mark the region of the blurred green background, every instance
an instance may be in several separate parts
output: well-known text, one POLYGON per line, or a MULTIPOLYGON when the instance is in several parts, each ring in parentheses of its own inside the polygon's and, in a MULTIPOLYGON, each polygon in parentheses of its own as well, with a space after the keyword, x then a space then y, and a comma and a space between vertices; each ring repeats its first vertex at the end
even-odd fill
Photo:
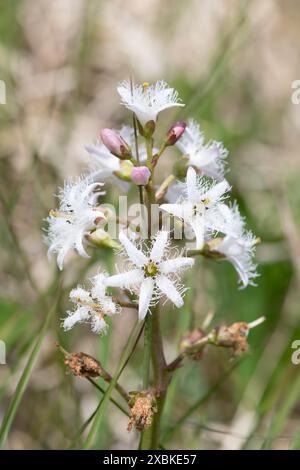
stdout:
MULTIPOLYGON (((162 2, 158 0, 129 1, 69 0, 1 0, 0 5, 0 79, 6 82, 7 104, 0 105, 1 225, 0 339, 7 343, 7 365, 0 365, 0 421, 2 425, 2 442, 7 449, 62 449, 82 446, 81 437, 74 445, 74 438, 99 402, 100 393, 85 381, 66 374, 63 357, 54 344, 57 340, 69 351, 83 351, 99 358, 109 371, 113 372, 135 318, 134 312, 126 310, 115 320, 106 337, 100 339, 83 326, 64 334, 59 322, 68 307, 68 293, 71 287, 86 280, 97 268, 99 260, 109 271, 114 259, 108 251, 94 253, 88 262, 74 255, 60 276, 54 262, 48 263, 42 236, 43 220, 55 203, 54 195, 65 177, 83 172, 89 159, 83 146, 96 138, 101 127, 117 126, 130 117, 119 104, 116 88, 118 82, 133 75, 136 81, 154 81, 163 78, 178 91, 186 106, 179 114, 169 111, 160 122, 164 130, 176 119, 191 116, 199 120, 208 138, 222 140, 230 152, 228 179, 252 230, 263 240, 257 251, 260 276, 257 286, 238 291, 236 275, 231 265, 198 260, 197 275, 187 280, 195 288, 187 296, 185 311, 179 314, 166 303, 163 314, 166 353, 169 360, 175 356, 179 340, 193 322, 200 324, 210 310, 216 313, 212 323, 250 321, 262 315, 268 317, 264 324, 250 333, 250 352, 234 364, 225 350, 210 349, 200 363, 189 362, 175 373, 166 405, 162 443, 168 449, 279 449, 300 448, 300 367, 291 363, 292 341, 300 338, 300 216, 299 153, 300 107, 291 103, 292 81, 299 79, 300 9, 297 0, 272 1, 194 0, 162 2), (37 337, 36 364, 15 390, 37 337), (43 323, 50 311, 49 325, 43 323)), ((110 403, 104 422, 97 435, 97 448, 132 449, 137 447, 138 435, 126 431, 128 418, 110 403)), ((141 387, 141 343, 120 381, 129 391, 141 387)))

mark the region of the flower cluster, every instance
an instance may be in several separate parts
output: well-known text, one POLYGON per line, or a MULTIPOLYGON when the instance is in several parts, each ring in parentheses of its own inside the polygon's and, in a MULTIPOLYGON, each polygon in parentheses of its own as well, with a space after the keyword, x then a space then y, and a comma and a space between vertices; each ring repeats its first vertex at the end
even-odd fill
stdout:
POLYGON ((148 202, 147 208, 157 202, 161 203, 159 208, 163 217, 156 233, 143 240, 141 236, 142 230, 138 226, 133 238, 125 230, 129 223, 121 228, 117 242, 110 241, 110 247, 122 246, 121 254, 124 262, 118 272, 110 275, 98 274, 92 279, 92 286, 90 290, 78 287, 70 292, 70 299, 76 305, 63 321, 63 326, 67 331, 76 324, 89 322, 93 331, 97 333, 106 331, 106 318, 118 313, 121 309, 106 292, 109 287, 123 290, 123 295, 130 295, 130 301, 137 302, 139 319, 143 320, 154 305, 163 297, 170 300, 178 309, 183 306, 183 296, 186 289, 181 281, 182 272, 194 265, 194 256, 200 255, 217 260, 229 260, 237 271, 242 287, 252 284, 257 275, 253 257, 257 240, 245 227, 245 222, 239 211, 236 203, 226 204, 231 187, 225 177, 227 151, 221 142, 213 141, 206 142, 200 126, 193 120, 173 124, 160 146, 155 148, 153 139, 159 113, 169 108, 185 106, 178 98, 178 93, 162 80, 151 86, 147 83, 138 85, 126 80, 117 87, 122 102, 133 114, 134 127, 124 126, 119 130, 101 129, 97 142, 86 146, 90 160, 90 171, 87 176, 67 181, 58 196, 60 203, 58 209, 51 211, 48 220, 48 234, 46 238, 49 246, 49 254, 56 253, 58 266, 62 270, 66 254, 73 249, 81 256, 88 257, 87 247, 92 241, 108 239, 105 229, 109 214, 98 198, 104 194, 103 186, 106 181, 113 181, 126 191, 132 186, 139 186, 140 201, 148 202), (166 148, 172 146, 178 149, 186 171, 184 180, 178 181, 171 173, 165 181, 157 183, 154 177, 154 171, 166 148), (172 232, 165 229, 166 220, 170 215, 181 222, 184 234, 195 238, 195 249, 189 251, 175 250, 172 232))
POLYGON ((92 331, 96 333, 106 332, 107 324, 104 318, 112 316, 120 312, 120 306, 113 301, 111 297, 106 294, 105 289, 105 274, 100 273, 92 279, 92 287, 90 291, 86 290, 79 286, 71 291, 70 296, 71 301, 76 305, 76 308, 72 311, 67 312, 68 316, 63 320, 63 327, 66 331, 70 329, 77 323, 85 323, 90 322, 92 331))

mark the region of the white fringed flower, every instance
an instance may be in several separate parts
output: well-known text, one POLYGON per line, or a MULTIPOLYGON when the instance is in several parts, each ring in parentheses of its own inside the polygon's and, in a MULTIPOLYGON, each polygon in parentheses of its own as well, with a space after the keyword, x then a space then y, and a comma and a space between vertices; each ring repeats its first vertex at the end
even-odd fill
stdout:
POLYGON ((238 274, 241 283, 241 287, 245 288, 248 284, 255 285, 254 280, 258 275, 256 271, 256 265, 253 260, 255 253, 255 248, 258 241, 256 237, 249 231, 245 231, 245 220, 240 214, 237 205, 235 204, 231 207, 225 206, 222 208, 223 214, 226 220, 224 231, 226 234, 224 238, 218 238, 213 246, 213 251, 223 254, 228 261, 232 263, 238 274))
POLYGON ((224 230, 226 223, 226 219, 223 213, 223 208, 224 204, 222 203, 224 196, 230 189, 228 182, 224 180, 219 183, 210 185, 201 177, 197 177, 196 171, 192 167, 188 167, 185 185, 183 187, 184 197, 181 196, 175 204, 162 204, 159 208, 182 220, 187 227, 192 230, 196 238, 196 249, 202 249, 205 235, 224 230))
POLYGON ((150 306, 155 305, 161 296, 166 295, 173 303, 178 308, 182 307, 183 303, 182 295, 186 289, 179 283, 179 273, 186 268, 191 267, 194 263, 193 259, 182 256, 171 258, 169 246, 169 235, 167 231, 162 231, 157 233, 150 249, 138 249, 127 237, 122 231, 119 240, 125 249, 129 262, 128 271, 108 277, 105 281, 106 285, 113 287, 118 287, 124 289, 129 289, 138 294, 139 314, 139 319, 144 320, 150 306))
POLYGON ((161 80, 152 85, 146 83, 142 85, 135 84, 131 85, 130 81, 125 81, 120 84, 117 89, 122 101, 121 102, 136 115, 142 126, 144 126, 147 122, 152 121, 156 122, 157 117, 160 112, 171 107, 178 106, 184 106, 184 104, 179 103, 178 92, 168 86, 168 85, 165 81, 161 80))
POLYGON ((70 299, 77 307, 72 311, 67 312, 68 316, 64 320, 62 325, 65 330, 69 330, 77 323, 90 323, 92 331, 96 333, 105 333, 107 328, 105 317, 109 317, 119 313, 122 308, 114 302, 110 296, 106 295, 106 288, 104 283, 105 279, 105 275, 101 273, 92 278, 92 288, 90 292, 79 286, 70 292, 70 299))
MULTIPOLYGON (((126 183, 115 176, 115 173, 122 171, 122 167, 125 163, 110 152, 106 146, 98 139, 95 144, 87 145, 85 148, 88 152, 91 158, 89 166, 92 172, 91 178, 95 181, 112 178, 123 188, 125 189, 126 183)), ((134 154, 135 145, 133 128, 129 126, 122 126, 122 128, 118 131, 119 135, 123 138, 132 149, 134 154)), ((147 155, 145 146, 143 143, 139 145, 139 157, 141 162, 146 161, 147 155)), ((127 161, 125 164, 129 164, 127 161)))
POLYGON ((255 248, 257 241, 256 237, 250 232, 246 232, 240 237, 234 237, 229 235, 225 236, 219 244, 215 247, 215 251, 223 254, 229 262, 231 262, 238 274, 241 283, 241 287, 245 288, 248 284, 255 285, 254 280, 258 275, 256 271, 256 264, 252 261, 255 253, 255 248))
POLYGON ((103 208, 97 205, 97 198, 104 193, 101 189, 104 183, 91 183, 90 178, 78 178, 66 181, 64 187, 60 190, 59 195, 60 204, 58 209, 50 211, 49 217, 47 218, 48 226, 46 241, 49 246, 48 254, 57 253, 57 264, 62 270, 65 257, 69 250, 75 249, 81 257, 89 257, 84 247, 86 234, 106 221, 103 208))
POLYGON ((188 164, 200 170, 202 174, 219 180, 223 180, 226 160, 225 160, 228 154, 228 150, 223 146, 222 142, 211 141, 206 144, 204 142, 204 135, 196 121, 190 119, 183 135, 178 141, 176 145, 182 153, 188 160, 188 164))

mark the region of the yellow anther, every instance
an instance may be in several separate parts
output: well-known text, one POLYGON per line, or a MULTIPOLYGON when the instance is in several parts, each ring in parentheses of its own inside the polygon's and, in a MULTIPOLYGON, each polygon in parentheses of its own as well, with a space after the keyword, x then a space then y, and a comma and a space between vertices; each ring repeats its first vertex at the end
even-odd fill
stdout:
POLYGON ((65 214, 63 212, 56 210, 50 210, 49 213, 50 216, 55 217, 65 217, 65 214))
POLYGON ((206 206, 208 206, 209 205, 211 201, 210 202, 210 198, 205 198, 200 201, 206 206))
POLYGON ((55 217, 59 217, 64 218, 68 220, 69 219, 73 217, 72 211, 68 212, 61 211, 55 210, 50 210, 49 213, 50 216, 55 217))
POLYGON ((148 89, 150 85, 149 82, 143 82, 143 84, 142 84, 144 92, 148 89))

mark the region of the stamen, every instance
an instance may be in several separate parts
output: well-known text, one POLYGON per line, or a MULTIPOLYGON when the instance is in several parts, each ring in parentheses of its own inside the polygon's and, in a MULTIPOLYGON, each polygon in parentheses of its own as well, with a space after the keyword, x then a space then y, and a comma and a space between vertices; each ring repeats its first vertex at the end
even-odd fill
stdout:
MULTIPOLYGON (((67 219, 67 221, 69 220, 68 219, 72 218, 73 210, 67 211, 50 210, 49 213, 50 216, 55 217, 59 217, 67 219)), ((70 221, 69 221, 70 224, 72 222, 70 221)))
POLYGON ((143 82, 142 87, 143 85, 143 91, 146 92, 150 85, 149 82, 143 82))

